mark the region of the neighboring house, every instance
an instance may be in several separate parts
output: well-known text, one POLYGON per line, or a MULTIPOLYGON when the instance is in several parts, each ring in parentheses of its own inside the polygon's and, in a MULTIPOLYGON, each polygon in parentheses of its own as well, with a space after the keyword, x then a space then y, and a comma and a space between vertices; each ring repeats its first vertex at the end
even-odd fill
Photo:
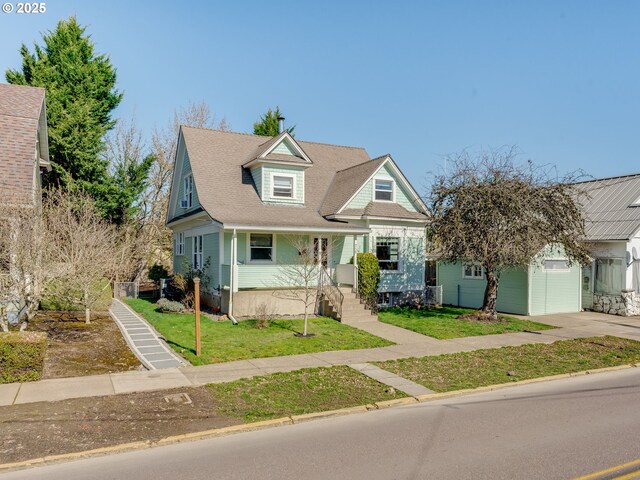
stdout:
POLYGON ((587 236, 593 259, 591 265, 584 268, 582 278, 582 308, 624 316, 640 314, 640 174, 630 175, 600 179, 579 183, 578 187, 585 193, 587 198, 583 201, 587 236))
MULTIPOLYGON (((577 264, 569 265, 563 255, 563 249, 549 246, 541 251, 532 261, 527 268, 509 268, 501 273, 497 302, 497 310, 502 312, 529 315, 575 312, 581 310, 581 292, 580 285, 581 267, 577 264)), ((479 309, 482 305, 486 283, 483 266, 471 264, 437 262, 437 284, 442 286, 443 304, 479 309)))
MULTIPOLYGON (((0 84, 0 203, 11 203, 12 208, 41 208, 41 171, 50 169, 49 157, 45 100, 45 90, 41 88, 4 84, 0 84)), ((3 250, 0 254, 0 289, 6 289, 6 279, 11 271, 11 253, 3 250)), ((8 307, 14 311, 19 307, 19 302, 14 299, 8 307)), ((0 218, 0 222, 10 220, 6 218, 0 218)))
MULTIPOLYGON (((591 264, 583 267, 576 265, 569 267, 563 257, 561 249, 545 249, 531 264, 527 269, 507 269, 501 276, 498 298, 498 310, 503 312, 533 315, 551 313, 576 312, 584 309, 625 316, 640 315, 640 174, 636 174, 577 183, 577 187, 583 194, 580 199, 585 220, 586 240, 592 256, 591 264)), ((437 262, 437 284, 443 287, 443 303, 473 308, 481 307, 486 281, 481 267, 437 262)))
POLYGON ((187 127, 180 128, 168 213, 167 224, 174 232, 174 272, 181 272, 188 266, 199 270, 205 266, 209 282, 205 287, 222 310, 237 316, 253 315, 266 308, 270 314, 301 314, 302 304, 278 297, 280 289, 296 286, 283 284, 283 271, 302 253, 292 245, 292 238, 304 237, 315 262, 326 271, 335 284, 355 286, 354 253, 370 251, 377 254, 383 272, 380 284, 381 302, 388 304, 399 303, 413 295, 423 296, 424 278, 426 207, 389 154, 371 160, 364 149, 295 140, 286 130, 274 137, 268 137, 187 127))

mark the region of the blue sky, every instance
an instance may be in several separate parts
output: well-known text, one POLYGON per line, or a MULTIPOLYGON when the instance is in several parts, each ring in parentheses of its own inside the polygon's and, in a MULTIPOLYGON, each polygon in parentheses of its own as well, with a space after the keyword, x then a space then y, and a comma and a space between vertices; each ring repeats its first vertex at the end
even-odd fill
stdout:
POLYGON ((171 117, 173 110, 192 101, 205 100, 219 116, 225 116, 235 131, 251 131, 253 122, 270 107, 279 105, 299 139, 365 147, 372 157, 389 152, 422 194, 430 172, 442 168, 444 155, 462 150, 517 145, 525 158, 541 164, 555 164, 562 173, 580 168, 596 177, 640 172, 640 1, 491 1, 389 2, 357 1, 204 2, 206 1, 48 1, 46 14, 0 14, 0 69, 20 66, 18 51, 21 41, 30 46, 61 19, 74 15, 88 30, 101 53, 107 53, 118 70, 118 85, 126 95, 115 116, 129 117, 134 111, 142 128, 149 133, 154 125, 163 126, 171 117))

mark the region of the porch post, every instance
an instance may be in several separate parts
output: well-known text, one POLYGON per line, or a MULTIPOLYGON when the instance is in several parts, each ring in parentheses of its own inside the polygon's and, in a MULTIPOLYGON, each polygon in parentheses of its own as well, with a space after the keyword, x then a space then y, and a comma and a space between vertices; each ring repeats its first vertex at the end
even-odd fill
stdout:
POLYGON ((231 267, 232 273, 232 289, 234 293, 238 291, 238 281, 237 277, 238 273, 237 264, 237 233, 234 228, 232 239, 232 253, 231 251, 232 259, 232 263, 231 267))
POLYGON ((358 265, 357 261, 358 247, 358 240, 357 235, 354 234, 353 239, 353 266, 354 264, 353 274, 354 278, 353 279, 353 287, 356 292, 358 288, 358 277, 357 273, 358 265))

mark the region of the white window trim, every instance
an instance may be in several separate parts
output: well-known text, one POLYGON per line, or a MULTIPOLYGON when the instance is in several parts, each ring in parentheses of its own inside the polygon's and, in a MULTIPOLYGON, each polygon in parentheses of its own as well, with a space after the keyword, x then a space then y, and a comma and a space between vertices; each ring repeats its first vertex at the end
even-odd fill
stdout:
POLYGON ((185 236, 184 232, 178 232, 175 236, 175 247, 176 253, 174 253, 178 256, 184 256, 185 252, 185 236))
POLYGON ((462 277, 463 279, 476 280, 484 280, 485 276, 485 271, 484 267, 474 263, 475 264, 463 264, 462 267, 462 277), (472 275, 470 276, 466 275, 466 271, 465 271, 467 266, 479 267, 481 268, 481 272, 480 276, 472 275))
POLYGON ((275 233, 267 232, 247 232, 246 237, 246 264, 256 264, 271 265, 276 263, 276 242, 277 236, 275 233), (272 235, 272 260, 251 260, 251 251, 250 238, 252 234, 268 234, 272 235))
POLYGON ((571 268, 568 263, 568 259, 564 258, 544 258, 542 264, 543 271, 553 273, 564 273, 568 272, 572 269, 571 268), (545 266, 545 262, 549 260, 550 261, 563 261, 566 263, 567 267, 562 269, 547 269, 545 266))
POLYGON ((193 208, 193 194, 194 188, 193 176, 191 172, 183 177, 183 197, 181 203, 181 208, 193 208), (187 190, 187 181, 189 178, 191 179, 190 184, 190 191, 187 190), (187 206, 182 206, 182 201, 186 201, 187 206), (190 196, 187 194, 190 193, 190 196))
POLYGON ((403 237, 396 235, 378 235, 372 239, 373 241, 374 253, 377 254, 377 242, 379 238, 398 238, 398 257, 397 262, 398 266, 396 270, 384 270, 380 269, 380 274, 382 275, 403 273, 403 268, 404 264, 403 262, 402 255, 403 237))
POLYGON ((201 270, 203 268, 204 240, 204 235, 196 235, 192 237, 191 265, 193 269, 201 270), (196 248, 198 243, 197 241, 198 237, 202 239, 200 243, 202 249, 198 252, 196 248), (198 265, 196 266, 193 260, 196 255, 199 257, 198 265))
POLYGON ((377 202, 396 203, 396 182, 394 178, 388 177, 375 177, 373 180, 373 187, 372 200, 377 202), (392 200, 386 200, 376 199, 376 180, 386 181, 390 181, 392 186, 392 200))
POLYGON ((284 173, 270 172, 270 181, 271 179, 270 188, 270 198, 275 201, 286 200, 297 200, 297 175, 288 173, 284 173), (292 178, 292 197, 279 197, 274 195, 274 186, 275 188, 274 179, 275 176, 281 177, 292 178))

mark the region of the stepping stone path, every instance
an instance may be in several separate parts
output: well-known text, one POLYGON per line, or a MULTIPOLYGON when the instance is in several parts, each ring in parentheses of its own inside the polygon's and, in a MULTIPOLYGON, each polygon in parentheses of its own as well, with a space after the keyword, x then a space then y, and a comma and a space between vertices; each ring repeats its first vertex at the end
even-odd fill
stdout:
POLYGON ((173 352, 159 336, 155 329, 120 300, 114 299, 110 310, 110 314, 119 327, 122 332, 124 337, 131 349, 145 367, 150 370, 173 368, 181 367, 187 365, 186 361, 173 352))

